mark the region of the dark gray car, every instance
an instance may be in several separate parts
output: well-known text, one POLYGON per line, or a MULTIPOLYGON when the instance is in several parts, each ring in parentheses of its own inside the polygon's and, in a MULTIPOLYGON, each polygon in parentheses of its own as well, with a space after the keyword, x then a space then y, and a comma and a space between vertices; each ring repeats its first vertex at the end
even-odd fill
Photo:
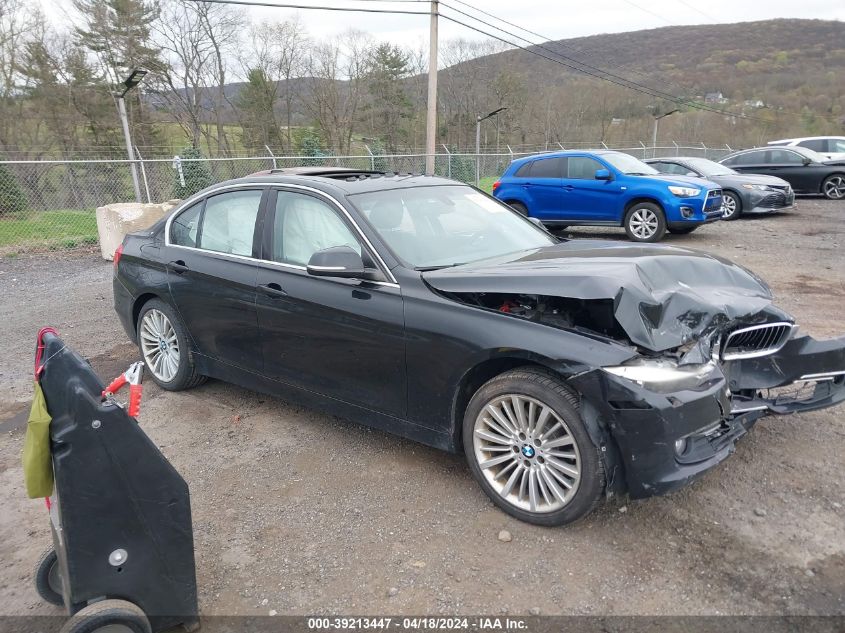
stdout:
POLYGON ((734 220, 744 213, 768 213, 792 209, 794 202, 794 193, 791 186, 787 181, 774 176, 751 174, 741 174, 726 166, 707 159, 695 157, 665 157, 650 159, 645 161, 660 172, 670 174, 696 176, 715 182, 721 186, 723 191, 723 220, 734 220))

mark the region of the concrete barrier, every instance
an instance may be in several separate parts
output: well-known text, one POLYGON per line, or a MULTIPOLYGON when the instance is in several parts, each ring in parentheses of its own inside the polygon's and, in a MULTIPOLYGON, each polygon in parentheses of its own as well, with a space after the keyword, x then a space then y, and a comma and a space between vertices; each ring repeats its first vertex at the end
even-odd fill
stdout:
POLYGON ((121 243, 126 234, 145 229, 151 226, 182 201, 177 199, 158 204, 119 203, 102 206, 96 209, 96 218, 102 257, 107 260, 113 260, 113 253, 121 243))

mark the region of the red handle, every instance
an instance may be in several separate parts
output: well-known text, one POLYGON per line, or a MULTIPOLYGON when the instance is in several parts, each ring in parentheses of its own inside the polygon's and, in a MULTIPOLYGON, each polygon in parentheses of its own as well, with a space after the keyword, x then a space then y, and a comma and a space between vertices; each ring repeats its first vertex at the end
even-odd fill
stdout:
POLYGON ((127 382, 126 374, 120 374, 113 382, 108 385, 103 393, 104 398, 106 393, 116 394, 127 382))
POLYGON ((140 406, 142 395, 142 385, 138 384, 139 385, 130 385, 130 395, 128 407, 128 415, 131 417, 137 417, 140 412, 140 406))

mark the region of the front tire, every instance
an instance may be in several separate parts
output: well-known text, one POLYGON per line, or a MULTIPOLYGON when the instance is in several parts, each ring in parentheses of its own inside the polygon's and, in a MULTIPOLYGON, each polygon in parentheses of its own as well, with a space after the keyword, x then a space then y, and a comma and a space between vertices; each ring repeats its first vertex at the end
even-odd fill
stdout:
POLYGON ((156 384, 166 390, 177 391, 192 388, 205 381, 205 377, 197 372, 190 347, 187 331, 175 310, 159 299, 152 299, 143 306, 139 315, 137 327, 137 342, 146 367, 156 384))
POLYGON ((53 605, 64 606, 62 579, 56 552, 51 546, 41 556, 36 566, 35 579, 35 583, 36 591, 43 600, 53 605))
POLYGON ((827 199, 838 200, 845 198, 845 174, 832 174, 823 181, 822 188, 822 192, 827 199))
POLYGON ((742 201, 738 195, 729 191, 723 191, 723 213, 722 220, 727 221, 735 220, 740 217, 742 210, 742 201))
POLYGON ((151 627, 148 619, 144 612, 136 605, 126 600, 112 599, 106 599, 90 604, 73 615, 61 629, 59 633, 151 633, 151 627))
POLYGON ((625 215, 624 222, 624 227, 629 239, 636 242, 652 243, 660 241, 665 235, 667 228, 665 216, 661 207, 656 204, 648 202, 640 202, 632 206, 625 215))
POLYGON ((557 378, 546 372, 527 368, 508 371, 486 382, 472 398, 465 413, 463 424, 463 440, 466 457, 474 478, 493 502, 511 516, 535 525, 556 526, 571 523, 591 512, 602 496, 605 486, 604 468, 597 447, 592 443, 578 409, 578 397, 557 378))

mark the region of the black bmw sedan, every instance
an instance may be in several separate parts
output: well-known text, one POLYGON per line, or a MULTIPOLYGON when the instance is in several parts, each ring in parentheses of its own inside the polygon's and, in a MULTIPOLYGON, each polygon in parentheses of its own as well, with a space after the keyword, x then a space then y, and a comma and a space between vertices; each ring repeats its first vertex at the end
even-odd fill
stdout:
POLYGON ((821 342, 799 334, 791 317, 773 306, 769 288, 756 275, 726 260, 681 248, 600 241, 561 241, 505 205, 471 187, 441 178, 315 168, 259 174, 213 186, 195 195, 147 231, 128 235, 115 255, 114 298, 116 311, 158 385, 173 391, 194 387, 210 377, 318 407, 337 415, 449 451, 464 451, 474 478, 496 504, 519 519, 543 525, 563 525, 588 513, 603 498, 624 493, 636 498, 671 492, 720 463, 761 416, 828 407, 845 400, 845 338, 821 342))
POLYGON ((741 173, 775 176, 790 183, 795 192, 809 194, 822 194, 831 199, 837 200, 845 198, 845 161, 828 160, 814 151, 801 147, 767 147, 745 150, 731 154, 720 160, 720 164, 727 166, 741 173))
POLYGON ((754 174, 742 174, 726 166, 704 158, 694 157, 661 157, 644 161, 662 173, 700 177, 717 183, 722 189, 723 220, 735 220, 743 214, 763 214, 788 210, 794 207, 794 193, 790 184, 783 179, 773 176, 754 174))

